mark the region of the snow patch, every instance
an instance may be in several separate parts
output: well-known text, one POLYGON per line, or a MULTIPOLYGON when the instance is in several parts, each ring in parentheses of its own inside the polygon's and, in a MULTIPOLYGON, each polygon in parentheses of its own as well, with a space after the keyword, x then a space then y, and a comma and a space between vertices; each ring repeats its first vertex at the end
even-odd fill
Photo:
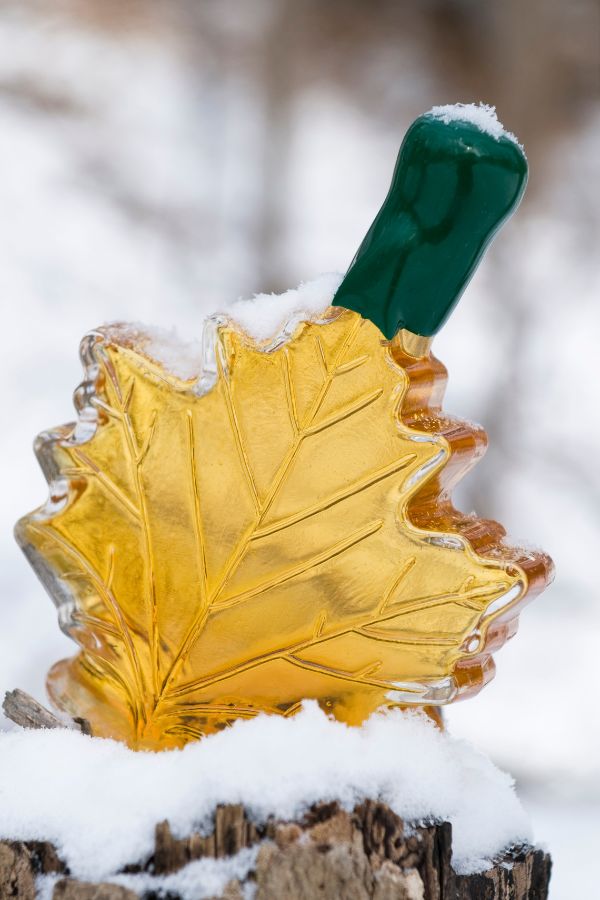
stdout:
POLYGON ((212 369, 211 359, 214 354, 214 331, 220 325, 229 324, 236 326, 259 344, 269 344, 262 349, 270 349, 292 335, 299 322, 318 320, 331 304, 343 277, 340 273, 329 273, 280 294, 259 294, 250 299, 239 299, 223 307, 204 319, 200 329, 202 340, 184 341, 175 330, 148 326, 140 322, 124 323, 112 323, 101 330, 112 339, 127 343, 161 365, 172 374, 186 381, 204 375, 207 367, 212 369))
POLYGON ((320 316, 331 303, 335 294, 341 283, 343 276, 338 273, 328 273, 308 282, 302 283, 298 288, 289 290, 280 295, 263 293, 256 295, 251 299, 237 300, 222 311, 226 317, 236 323, 249 335, 257 341, 268 340, 284 330, 291 331, 290 322, 311 321, 320 316))
POLYGON ((522 148, 522 146, 514 134, 505 130, 503 124, 498 120, 495 107, 480 102, 479 104, 471 103, 459 103, 447 105, 435 106, 429 111, 430 115, 440 119, 446 124, 455 121, 467 122, 476 126, 479 130, 492 136, 497 140, 504 137, 510 140, 522 148))
POLYGON ((115 741, 91 738, 70 730, 0 732, 0 839, 52 841, 75 877, 98 881, 116 875, 126 863, 143 862, 153 851, 155 823, 168 819, 175 834, 182 837, 195 829, 211 830, 212 814, 217 804, 242 803, 256 822, 263 822, 271 815, 284 819, 296 818, 314 802, 338 800, 349 810, 366 797, 382 799, 409 824, 429 820, 450 821, 453 827, 454 867, 463 874, 486 869, 492 858, 511 845, 531 840, 529 822, 516 796, 511 778, 467 743, 438 730, 423 713, 394 711, 372 716, 361 728, 352 728, 327 717, 314 702, 307 702, 297 717, 289 718, 261 715, 250 721, 239 721, 225 731, 179 750, 138 753, 115 741))
MULTIPOLYGON (((183 900, 201 900, 222 895, 228 883, 234 879, 242 881, 254 867, 260 846, 243 849, 233 856, 219 859, 205 858, 191 862, 176 872, 168 875, 158 876, 149 873, 125 874, 107 877, 106 882, 128 888, 141 897, 148 893, 161 897, 176 895, 183 900)), ((38 876, 36 880, 36 900, 52 900, 56 883, 65 876, 52 874, 38 876)), ((256 890, 255 884, 249 883, 243 886, 243 900, 252 900, 256 890)))
POLYGON ((110 338, 120 343, 126 343, 136 350, 141 352, 164 367, 170 373, 183 380, 190 380, 198 376, 202 363, 202 342, 198 340, 185 341, 178 334, 175 328, 168 329, 149 325, 139 322, 111 323, 100 330, 110 338))
MULTIPOLYGON (((173 874, 162 876, 155 876, 145 873, 130 875, 119 875, 109 878, 109 882, 128 888, 141 896, 146 892, 155 892, 160 896, 178 895, 184 900, 203 900, 207 898, 221 896, 227 884, 234 879, 242 881, 254 867, 260 844, 250 848, 244 848, 232 857, 214 859, 208 858, 194 861, 173 874)), ((255 893, 255 884, 246 884, 244 888, 244 900, 251 900, 255 893)))

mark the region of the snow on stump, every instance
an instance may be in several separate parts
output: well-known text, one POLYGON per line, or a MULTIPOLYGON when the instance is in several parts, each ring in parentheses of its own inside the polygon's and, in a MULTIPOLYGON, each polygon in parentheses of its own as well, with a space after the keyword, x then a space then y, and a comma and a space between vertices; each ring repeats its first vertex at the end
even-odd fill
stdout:
POLYGON ((361 728, 350 728, 327 717, 314 703, 309 703, 292 719, 263 715, 176 751, 135 752, 120 743, 87 735, 87 722, 68 729, 29 699, 19 695, 9 698, 28 727, 0 735, 0 900, 202 900, 208 898, 271 900, 468 900, 544 900, 548 894, 550 856, 532 846, 530 827, 510 779, 470 745, 440 730, 424 715, 396 712, 371 717, 361 728))

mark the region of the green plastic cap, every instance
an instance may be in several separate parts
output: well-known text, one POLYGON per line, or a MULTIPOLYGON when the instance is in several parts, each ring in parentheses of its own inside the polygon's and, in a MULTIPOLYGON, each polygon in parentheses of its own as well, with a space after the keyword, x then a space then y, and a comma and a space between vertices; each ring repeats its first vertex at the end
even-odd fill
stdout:
POLYGON ((455 111, 453 115, 441 115, 434 110, 418 118, 409 129, 401 147, 388 196, 363 241, 334 298, 334 304, 356 311, 373 322, 389 340, 402 328, 423 336, 432 336, 441 328, 459 299, 496 232, 518 206, 527 182, 527 162, 523 151, 512 135, 507 135, 495 119, 490 122, 498 127, 486 131, 475 121, 460 119, 460 107, 447 108, 455 111))

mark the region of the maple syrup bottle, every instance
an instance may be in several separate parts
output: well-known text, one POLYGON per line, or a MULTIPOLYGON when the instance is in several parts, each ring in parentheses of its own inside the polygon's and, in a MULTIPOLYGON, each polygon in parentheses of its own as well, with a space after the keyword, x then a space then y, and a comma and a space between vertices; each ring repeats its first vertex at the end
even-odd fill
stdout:
POLYGON ((57 708, 90 721, 93 733, 123 740, 136 749, 180 746, 260 713, 292 716, 307 697, 344 722, 357 726, 378 709, 396 706, 434 707, 478 691, 494 673, 491 655, 514 631, 520 606, 549 581, 552 566, 546 556, 505 545, 502 526, 460 513, 451 504, 451 490, 485 450, 485 431, 445 415, 441 407, 447 372, 430 353, 430 339, 452 309, 494 232, 516 206, 524 189, 527 167, 517 142, 483 111, 463 107, 433 111, 417 120, 404 139, 389 195, 331 303, 318 313, 293 314, 269 340, 257 340, 232 317, 216 316, 205 322, 203 355, 194 374, 179 372, 138 325, 97 328, 81 345, 86 378, 76 397, 79 422, 39 436, 36 449, 51 490, 46 504, 17 523, 17 539, 58 607, 61 626, 80 647, 76 657, 58 662, 48 674, 48 691, 57 708))

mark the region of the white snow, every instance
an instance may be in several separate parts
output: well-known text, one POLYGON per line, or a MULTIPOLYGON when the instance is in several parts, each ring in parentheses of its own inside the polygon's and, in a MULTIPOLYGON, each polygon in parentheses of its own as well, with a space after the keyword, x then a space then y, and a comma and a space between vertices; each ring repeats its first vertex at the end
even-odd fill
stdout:
POLYGON ((299 816, 312 802, 338 799, 349 810, 364 797, 381 798, 409 823, 434 819, 452 822, 454 837, 453 865, 464 873, 486 869, 491 858, 510 845, 532 839, 528 820, 514 791, 512 780, 470 745, 438 730, 424 714, 395 712, 373 716, 362 728, 351 728, 326 717, 312 701, 294 718, 260 716, 251 721, 240 721, 226 731, 179 750, 159 753, 135 752, 114 741, 86 737, 74 731, 16 731, 0 734, 0 838, 52 841, 76 878, 99 880, 116 875, 126 863, 144 860, 152 853, 155 823, 168 819, 176 835, 188 834, 195 828, 210 829, 211 813, 218 803, 243 803, 255 821, 263 821, 270 815, 285 819, 299 816))
POLYGON ((505 137, 521 146, 515 135, 507 131, 497 117, 495 107, 480 102, 479 104, 471 103, 459 103, 447 105, 435 106, 430 109, 429 114, 440 119, 446 124, 455 121, 468 122, 475 125, 480 130, 497 139, 505 137))
POLYGON ((222 310, 225 316, 236 323, 248 334, 258 341, 264 341, 275 336, 284 329, 291 330, 290 324, 304 320, 310 321, 320 316, 330 304, 343 278, 340 273, 328 273, 310 281, 301 284, 298 288, 289 290, 280 295, 272 294, 258 294, 248 300, 239 300, 222 310))
MULTIPOLYGON (((193 861, 176 872, 168 875, 158 876, 143 872, 135 874, 124 874, 107 877, 107 882, 123 886, 142 896, 147 892, 153 892, 160 896, 178 895, 184 900, 201 900, 205 898, 221 896, 228 883, 234 879, 243 880, 255 864, 260 845, 243 849, 233 856, 217 859, 207 858, 193 861)), ((41 875, 36 880, 36 900, 52 900, 54 888, 61 875, 41 875)), ((244 900, 251 900, 255 893, 255 884, 244 884, 244 900)))
POLYGON ((106 324, 102 329, 105 334, 116 341, 124 341, 162 365, 166 370, 182 380, 189 380, 199 375, 202 365, 202 341, 199 339, 183 340, 174 328, 169 329, 138 322, 117 323, 106 324))
MULTIPOLYGON (((215 859, 208 858, 194 861, 175 873, 165 876, 155 876, 144 873, 132 875, 119 875, 109 878, 110 882, 129 888, 141 895, 147 891, 161 892, 161 897, 170 893, 181 895, 182 900, 204 900, 204 898, 220 896, 228 883, 233 879, 243 880, 255 864, 260 845, 249 848, 244 848, 232 857, 215 859)), ((245 897, 251 898, 255 892, 255 885, 245 885, 245 897)))
POLYGON ((290 336, 300 322, 318 320, 330 305, 343 277, 340 273, 327 273, 280 294, 259 294, 250 299, 240 299, 224 305, 199 323, 199 337, 187 341, 181 338, 175 330, 146 325, 140 322, 108 324, 103 330, 115 339, 127 341, 176 376, 186 381, 199 376, 213 365, 214 347, 214 329, 219 325, 228 323, 240 329, 266 350, 290 336))

